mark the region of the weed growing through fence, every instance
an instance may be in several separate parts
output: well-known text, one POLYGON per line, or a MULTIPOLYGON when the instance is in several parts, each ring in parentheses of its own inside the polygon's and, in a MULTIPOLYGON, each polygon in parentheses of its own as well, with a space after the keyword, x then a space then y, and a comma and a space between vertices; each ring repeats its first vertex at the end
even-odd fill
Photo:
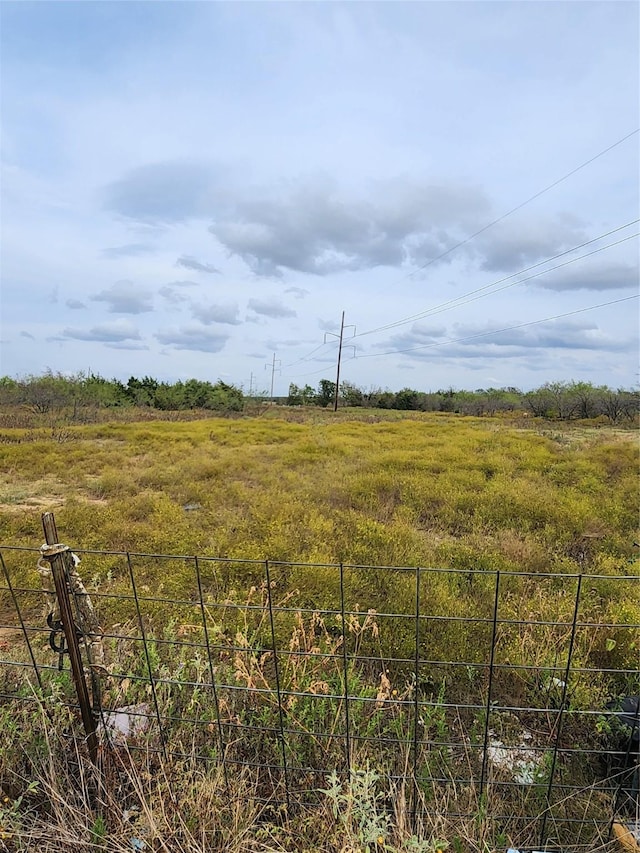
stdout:
POLYGON ((332 813, 345 837, 345 848, 356 853, 374 853, 374 851, 387 851, 387 853, 441 853, 449 846, 447 842, 439 839, 425 840, 413 834, 401 840, 394 838, 395 833, 391 816, 385 805, 385 793, 378 787, 381 780, 380 774, 369 767, 362 769, 351 769, 348 777, 345 781, 334 771, 328 778, 329 787, 321 790, 331 805, 332 813))
MULTIPOLYGON (((431 698, 384 657, 359 656, 369 635, 376 640, 378 614, 351 614, 344 635, 350 649, 345 676, 342 637, 331 632, 331 620, 320 612, 286 611, 290 634, 280 634, 279 650, 288 786, 296 792, 293 810, 285 809, 277 696, 274 689, 273 650, 261 641, 267 591, 263 585, 249 594, 236 634, 219 633, 215 670, 218 704, 214 699, 203 639, 194 626, 170 625, 148 639, 161 720, 158 727, 135 624, 119 626, 120 637, 108 641, 106 661, 120 672, 103 683, 103 705, 108 719, 114 710, 133 714, 126 738, 105 729, 102 756, 105 789, 100 794, 81 746, 73 737, 74 721, 68 672, 43 671, 44 693, 26 690, 23 700, 2 705, 0 778, 11 784, 14 830, 35 843, 54 830, 74 853, 99 838, 105 850, 123 851, 133 838, 174 851, 232 850, 227 824, 235 807, 249 849, 269 851, 299 849, 326 851, 430 851, 446 847, 470 852, 493 850, 501 837, 524 839, 525 830, 517 818, 542 812, 549 764, 545 752, 530 791, 511 787, 509 776, 493 771, 488 796, 479 797, 471 776, 478 777, 482 755, 464 736, 464 718, 448 707, 447 682, 443 681, 431 698), (345 767, 345 682, 350 705, 351 774, 328 769, 345 767), (412 752, 415 700, 419 711, 417 753, 412 752), (417 811, 422 832, 416 837, 412 815, 417 811), (327 830, 329 806, 333 811, 334 831, 327 830), (414 791, 411 770, 415 758, 417 775, 414 791), (220 766, 223 757, 228 771, 226 780, 220 766), (513 816, 496 822, 495 814, 513 816), (219 741, 218 721, 222 727, 223 743, 219 741), (96 796, 104 798, 97 812, 96 796)), ((563 779, 579 785, 584 779, 584 792, 559 801, 560 818, 591 820, 607 814, 606 796, 595 789, 584 755, 578 755, 583 777, 567 755, 563 759, 563 779)), ((504 744, 519 742, 525 721, 514 714, 492 711, 491 728, 504 744)), ((570 744, 581 731, 585 748, 596 745, 599 732, 594 724, 590 742, 584 720, 568 712, 565 734, 570 744)), ((21 678, 5 674, 4 694, 14 693, 21 678)), ((484 720, 476 725, 481 741, 484 720)), ((287 596, 276 605, 291 604, 287 596)))

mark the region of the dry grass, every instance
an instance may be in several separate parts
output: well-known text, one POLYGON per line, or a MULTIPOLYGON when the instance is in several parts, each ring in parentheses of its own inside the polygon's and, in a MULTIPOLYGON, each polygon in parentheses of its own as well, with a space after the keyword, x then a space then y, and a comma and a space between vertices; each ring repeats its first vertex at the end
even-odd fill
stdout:
MULTIPOLYGON (((368 769, 369 759, 354 755, 355 766, 363 768, 352 776, 351 784, 340 782, 338 797, 317 792, 314 803, 294 804, 289 812, 276 801, 257 801, 263 792, 257 773, 245 768, 225 779, 220 766, 204 767, 194 754, 180 761, 163 762, 154 748, 129 751, 126 746, 101 748, 99 774, 87 759, 82 743, 68 737, 63 712, 40 702, 34 707, 32 724, 40 739, 40 752, 30 754, 28 763, 9 769, 0 757, 4 794, 0 812, 0 850, 51 853, 130 853, 133 849, 171 853, 311 853, 432 853, 446 849, 468 853, 503 853, 508 845, 535 846, 540 820, 521 821, 514 796, 502 801, 499 794, 481 800, 474 786, 443 786, 422 796, 417 826, 411 817, 411 785, 389 784, 368 769), (491 814, 506 813, 514 819, 496 822, 491 814), (7 791, 23 791, 19 802, 7 791)), ((603 853, 617 849, 608 839, 608 826, 599 831, 581 832, 572 840, 562 835, 561 849, 570 853, 603 853)), ((556 803, 556 811, 570 805, 573 794, 556 803)), ((556 837, 554 819, 549 822, 550 838, 556 837)), ((519 808, 525 815, 531 804, 523 800, 519 808)), ((603 797, 594 787, 591 795, 596 802, 603 797)), ((581 803, 589 809, 588 790, 581 803)), ((335 783, 327 779, 327 791, 335 783)))

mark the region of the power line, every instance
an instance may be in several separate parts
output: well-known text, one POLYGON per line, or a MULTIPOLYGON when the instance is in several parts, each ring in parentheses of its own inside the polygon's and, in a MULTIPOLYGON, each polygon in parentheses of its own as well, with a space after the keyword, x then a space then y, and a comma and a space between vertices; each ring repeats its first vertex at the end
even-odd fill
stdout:
MULTIPOLYGON (((640 233, 635 233, 612 243, 529 276, 499 287, 495 286, 512 278, 593 243, 640 221, 634 220, 599 236, 512 274, 461 296, 420 313, 384 326, 352 336, 361 337, 381 331, 385 331, 402 326, 414 321, 468 304, 481 298, 495 294, 509 288, 526 282, 564 267, 621 244, 640 235, 640 233), (482 292, 492 287, 496 288, 486 293, 482 292)), ((386 353, 379 353, 353 357, 370 358, 390 354, 406 352, 418 349, 458 342, 469 338, 445 341, 404 350, 393 350, 386 353)), ((551 320, 611 304, 615 304, 635 297, 626 297, 621 299, 566 314, 546 319, 551 320)), ((296 375, 291 378, 301 378, 326 372, 325 367, 312 372, 296 375)), ((306 358, 326 345, 326 341, 309 354, 306 358)), ((524 325, 530 325, 547 321, 539 320, 524 325)), ((492 334, 510 329, 504 329, 484 334, 492 334)))
POLYGON ((548 273, 618 245, 640 235, 634 234, 578 257, 502 287, 497 286, 527 272, 594 243, 639 222, 640 219, 636 219, 562 252, 538 262, 511 274, 453 299, 412 315, 376 328, 360 333, 355 337, 361 337, 401 326, 443 311, 460 306, 532 279, 548 273))
MULTIPOLYGON (((435 263, 469 242, 566 180, 640 132, 640 127, 627 134, 514 207, 432 259, 406 275, 401 280, 411 277, 435 263)), ((639 220, 636 220, 600 236, 528 267, 490 284, 434 308, 408 318, 381 327, 361 333, 357 337, 396 327, 436 312, 440 309, 452 303, 451 307, 467 303, 459 301, 466 297, 483 291, 543 264, 568 254, 633 224, 639 220)), ((286 369, 308 360, 317 352, 327 345, 325 341, 305 355, 283 366, 286 369)), ((314 375, 324 371, 320 370, 298 376, 314 375)))
POLYGON ((403 278, 409 278, 440 260, 505 219, 542 195, 552 189, 638 133, 640 128, 637 128, 587 160, 510 210, 500 216, 470 235, 408 274, 403 278))
MULTIPOLYGON (((304 378, 317 375, 321 373, 328 373, 333 368, 329 366, 328 367, 324 367, 318 370, 310 372, 303 374, 296 374, 290 377, 290 378, 294 379, 299 378, 304 378)), ((332 363, 327 362, 328 365, 332 363)))
POLYGON ((307 360, 314 354, 328 344, 326 340, 323 343, 313 349, 312 351, 290 363, 284 365, 283 368, 285 369, 293 366, 303 361, 307 360))
POLYGON ((545 322, 549 322, 582 313, 639 298, 640 294, 635 295, 618 299, 592 306, 567 312, 550 317, 476 334, 456 339, 451 339, 403 349, 392 350, 380 353, 358 356, 358 358, 374 358, 389 355, 396 355, 417 350, 434 348, 451 344, 464 342, 475 339, 494 335, 513 330, 540 324, 545 322))
POLYGON ((640 236, 640 232, 633 234, 607 245, 548 269, 539 272, 527 277, 494 289, 487 293, 475 296, 458 303, 454 307, 459 307, 470 303, 477 300, 494 294, 526 282, 589 257, 603 251, 640 236))

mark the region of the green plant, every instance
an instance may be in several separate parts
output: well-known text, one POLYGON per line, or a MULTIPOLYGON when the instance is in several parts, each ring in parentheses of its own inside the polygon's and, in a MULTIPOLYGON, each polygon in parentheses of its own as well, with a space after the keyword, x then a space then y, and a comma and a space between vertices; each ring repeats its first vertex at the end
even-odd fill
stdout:
POLYGON ((107 831, 107 825, 103 815, 97 815, 94 820, 90 828, 90 842, 99 849, 106 849, 107 831))
POLYGON ((377 787, 382 777, 367 765, 366 769, 351 769, 348 779, 344 783, 334 770, 329 777, 329 787, 322 790, 329 802, 334 816, 349 842, 351 849, 367 853, 373 853, 377 850, 393 853, 434 853, 445 850, 448 846, 447 842, 438 839, 424 840, 414 834, 394 843, 393 838, 393 824, 385 803, 385 794, 377 787))
POLYGON ((23 805, 26 798, 34 794, 38 791, 39 785, 39 781, 31 781, 20 795, 14 798, 7 795, 2 796, 0 803, 0 839, 5 841, 16 840, 20 838, 22 828, 29 819, 28 808, 26 811, 23 805))

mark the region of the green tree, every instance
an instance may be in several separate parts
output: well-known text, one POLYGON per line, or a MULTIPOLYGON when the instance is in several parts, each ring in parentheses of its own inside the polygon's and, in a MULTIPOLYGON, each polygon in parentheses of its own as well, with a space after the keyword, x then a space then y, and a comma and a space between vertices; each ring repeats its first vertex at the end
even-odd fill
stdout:
POLYGON ((155 393, 159 384, 156 380, 151 377, 146 376, 141 380, 133 376, 127 381, 126 392, 128 398, 134 405, 141 406, 154 406, 155 400, 155 393))
POLYGON ((195 379, 189 379, 182 385, 183 408, 195 409, 214 408, 217 399, 213 385, 209 382, 195 379))
POLYGON ((303 400, 302 393, 301 389, 294 383, 290 383, 289 387, 289 391, 286 403, 286 405, 291 406, 299 406, 303 404, 303 400))
POLYGON ((567 393, 572 396, 575 403, 575 410, 577 417, 584 419, 589 419, 595 417, 597 413, 597 401, 598 393, 596 388, 590 382, 575 382, 568 385, 567 393))
POLYGON ((415 410, 419 409, 419 395, 417 391, 409 388, 404 388, 396 393, 393 408, 401 410, 415 410))
POLYGON ((535 417, 540 417, 547 418, 552 416, 554 409, 554 400, 552 395, 546 386, 542 386, 541 388, 535 389, 526 393, 523 398, 526 405, 535 417))
POLYGON ((91 373, 84 378, 82 385, 82 396, 84 405, 109 408, 130 405, 130 400, 127 394, 125 386, 116 379, 108 380, 98 375, 91 373))
POLYGON ((244 406, 244 395, 241 389, 234 385, 218 380, 212 387, 210 396, 206 407, 216 411, 238 412, 243 410, 244 406))
POLYGON ((356 407, 360 407, 364 405, 364 393, 355 385, 348 382, 342 382, 340 386, 340 398, 345 406, 356 407))
POLYGON ((19 382, 20 391, 19 396, 20 401, 36 414, 49 414, 59 411, 72 403, 74 395, 74 380, 64 376, 63 374, 47 371, 43 376, 29 376, 19 382))
POLYGON ((318 406, 327 407, 334 402, 336 386, 334 382, 323 378, 319 383, 315 401, 318 406))

